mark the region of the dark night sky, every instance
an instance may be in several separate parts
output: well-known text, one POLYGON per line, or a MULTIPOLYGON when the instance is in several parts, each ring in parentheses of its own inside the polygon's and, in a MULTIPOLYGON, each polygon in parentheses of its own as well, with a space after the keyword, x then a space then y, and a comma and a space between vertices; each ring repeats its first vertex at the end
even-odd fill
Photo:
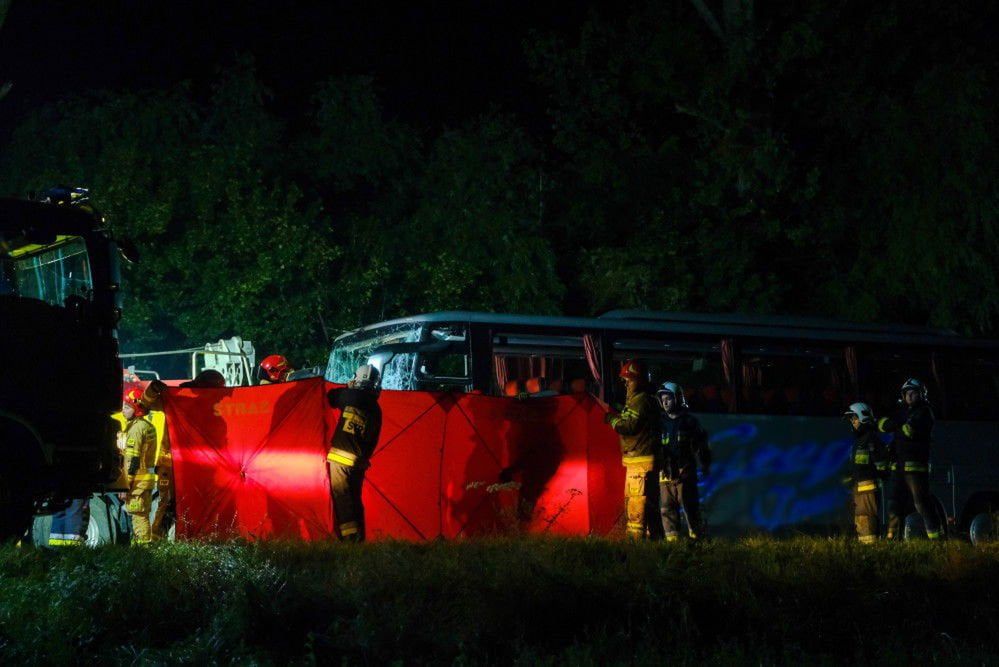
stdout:
POLYGON ((0 108, 0 130, 5 135, 21 111, 69 94, 107 88, 163 87, 188 79, 197 85, 209 83, 220 65, 230 63, 237 54, 253 54, 265 84, 274 92, 273 105, 283 114, 292 116, 307 103, 316 83, 333 74, 368 74, 375 78, 389 112, 424 127, 456 124, 491 108, 515 112, 530 126, 543 122, 544 102, 533 89, 521 42, 531 29, 569 31, 582 22, 591 3, 557 3, 550 0, 492 0, 481 2, 368 3, 337 0, 325 2, 248 0, 240 3, 108 1, 87 3, 46 0, 15 0, 0 36, 0 81, 14 81, 15 89, 0 108))

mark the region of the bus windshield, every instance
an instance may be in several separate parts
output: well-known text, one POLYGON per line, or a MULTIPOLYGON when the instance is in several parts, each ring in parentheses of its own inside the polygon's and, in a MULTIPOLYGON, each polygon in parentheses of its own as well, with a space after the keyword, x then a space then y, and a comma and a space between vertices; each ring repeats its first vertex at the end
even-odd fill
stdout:
POLYGON ((63 306, 67 299, 73 296, 93 300, 93 283, 89 258, 85 241, 78 237, 66 237, 49 246, 40 248, 32 247, 17 249, 8 254, 0 255, 0 295, 38 300, 56 306, 63 306))

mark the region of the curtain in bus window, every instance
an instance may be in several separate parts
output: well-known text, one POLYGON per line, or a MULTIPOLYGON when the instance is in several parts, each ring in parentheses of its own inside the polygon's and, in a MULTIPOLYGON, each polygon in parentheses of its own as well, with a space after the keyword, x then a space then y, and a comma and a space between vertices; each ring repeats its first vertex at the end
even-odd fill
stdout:
POLYGON ((500 393, 504 392, 508 382, 508 375, 506 359, 500 355, 494 355, 493 360, 496 384, 500 393))
POLYGON ((586 333, 583 337, 583 342, 585 357, 591 373, 592 377, 597 384, 602 384, 602 379, 600 369, 600 360, 599 353, 594 336, 586 333))
POLYGON ((859 376, 856 347, 854 346, 847 346, 844 351, 845 360, 849 376, 852 393, 853 396, 859 398, 858 392, 859 384, 859 376))
POLYGON ((733 342, 732 339, 721 339, 721 345, 722 363, 725 381, 731 386, 735 382, 734 373, 735 362, 733 342))

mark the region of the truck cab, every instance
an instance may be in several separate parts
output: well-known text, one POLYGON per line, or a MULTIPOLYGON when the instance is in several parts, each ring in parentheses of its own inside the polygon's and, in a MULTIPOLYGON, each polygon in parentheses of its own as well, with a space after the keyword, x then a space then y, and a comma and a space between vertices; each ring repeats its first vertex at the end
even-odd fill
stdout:
POLYGON ((120 283, 115 245, 103 231, 100 218, 80 208, 0 198, 0 351, 4 364, 0 377, 0 539, 21 536, 37 507, 58 506, 62 499, 89 494, 117 476, 116 426, 109 416, 120 407, 122 374, 116 330, 120 315, 117 294, 120 283))

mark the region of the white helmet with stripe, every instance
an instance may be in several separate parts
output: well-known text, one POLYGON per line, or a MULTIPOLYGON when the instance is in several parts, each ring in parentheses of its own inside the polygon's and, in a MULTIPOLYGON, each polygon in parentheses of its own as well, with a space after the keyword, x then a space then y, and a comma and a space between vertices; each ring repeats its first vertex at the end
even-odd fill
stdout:
POLYGON ((855 416, 864 424, 874 424, 874 415, 873 411, 868 404, 861 402, 857 402, 850 405, 848 409, 843 416, 848 419, 855 416))
POLYGON ((676 401, 679 406, 685 409, 689 407, 685 398, 682 387, 678 384, 671 381, 667 381, 662 384, 657 392, 657 397, 660 403, 662 402, 663 395, 670 394, 674 396, 676 401))

